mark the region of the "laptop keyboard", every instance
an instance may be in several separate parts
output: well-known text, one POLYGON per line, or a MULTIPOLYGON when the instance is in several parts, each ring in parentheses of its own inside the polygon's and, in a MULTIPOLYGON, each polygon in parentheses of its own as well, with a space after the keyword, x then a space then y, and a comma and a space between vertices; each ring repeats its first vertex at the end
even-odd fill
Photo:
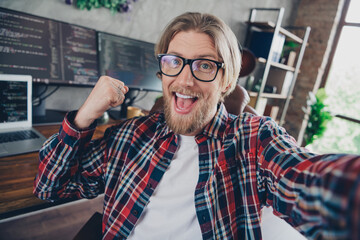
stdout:
POLYGON ((0 143, 11 142, 30 139, 39 138, 39 136, 34 132, 30 130, 24 130, 22 131, 11 132, 5 133, 0 133, 0 143))

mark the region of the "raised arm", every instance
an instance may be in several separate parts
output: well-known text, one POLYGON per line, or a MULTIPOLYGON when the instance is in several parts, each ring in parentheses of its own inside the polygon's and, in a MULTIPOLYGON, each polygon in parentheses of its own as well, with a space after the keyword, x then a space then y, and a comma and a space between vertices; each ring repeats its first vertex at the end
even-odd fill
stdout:
POLYGON ((102 116, 104 112, 108 110, 109 108, 118 106, 124 102, 125 96, 129 89, 124 83, 116 79, 106 76, 102 76, 97 83, 85 102, 80 108, 76 116, 74 121, 75 125, 81 129, 89 127, 92 122, 96 119, 102 116))
POLYGON ((103 191, 103 182, 104 166, 106 163, 106 145, 108 136, 111 134, 111 129, 107 130, 103 138, 95 141, 91 141, 96 125, 96 119, 102 115, 108 108, 120 105, 124 99, 124 94, 129 90, 123 83, 115 79, 107 77, 101 77, 85 102, 78 111, 68 113, 63 122, 59 132, 47 140, 39 153, 39 166, 38 173, 35 180, 33 193, 38 197, 45 200, 56 200, 60 198, 91 198, 96 196, 103 191))

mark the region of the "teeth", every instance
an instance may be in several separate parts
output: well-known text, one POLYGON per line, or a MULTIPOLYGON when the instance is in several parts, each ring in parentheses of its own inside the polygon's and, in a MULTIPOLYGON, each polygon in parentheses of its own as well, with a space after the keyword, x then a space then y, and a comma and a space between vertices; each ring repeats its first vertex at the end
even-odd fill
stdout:
POLYGON ((181 93, 176 93, 177 98, 178 97, 187 99, 194 98, 194 97, 186 95, 180 94, 181 93))

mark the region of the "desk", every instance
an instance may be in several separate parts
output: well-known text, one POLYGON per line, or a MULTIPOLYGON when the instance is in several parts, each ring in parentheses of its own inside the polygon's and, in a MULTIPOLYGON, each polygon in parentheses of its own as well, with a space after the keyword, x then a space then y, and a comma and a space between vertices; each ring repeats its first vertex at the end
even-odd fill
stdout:
MULTIPOLYGON (((37 151, 32 153, 0 158, 0 219, 11 216, 30 211, 32 207, 39 207, 45 204, 49 205, 49 203, 35 197, 32 192, 33 188, 34 179, 37 173, 38 165, 38 155, 37 151), (20 213, 13 213, 18 212, 20 213)), ((44 126, 36 126, 35 128, 47 138, 59 130, 60 125, 48 125, 44 126)), ((98 138, 103 135, 107 127, 108 127, 116 122, 111 120, 106 124, 98 126, 96 130, 93 138, 98 138)))

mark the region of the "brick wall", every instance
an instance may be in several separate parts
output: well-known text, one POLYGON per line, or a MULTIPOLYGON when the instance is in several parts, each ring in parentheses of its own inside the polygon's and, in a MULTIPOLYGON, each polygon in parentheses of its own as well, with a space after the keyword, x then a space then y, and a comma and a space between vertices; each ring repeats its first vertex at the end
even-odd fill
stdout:
POLYGON ((332 46, 333 39, 340 16, 341 10, 343 4, 343 0, 302 0, 299 5, 295 25, 298 26, 311 26, 311 31, 309 39, 309 45, 306 50, 301 67, 299 76, 295 86, 293 94, 294 98, 290 102, 289 108, 286 117, 284 126, 291 135, 298 138, 302 126, 305 115, 301 108, 306 105, 306 99, 309 91, 316 92, 319 87, 328 59, 329 52, 332 46))

